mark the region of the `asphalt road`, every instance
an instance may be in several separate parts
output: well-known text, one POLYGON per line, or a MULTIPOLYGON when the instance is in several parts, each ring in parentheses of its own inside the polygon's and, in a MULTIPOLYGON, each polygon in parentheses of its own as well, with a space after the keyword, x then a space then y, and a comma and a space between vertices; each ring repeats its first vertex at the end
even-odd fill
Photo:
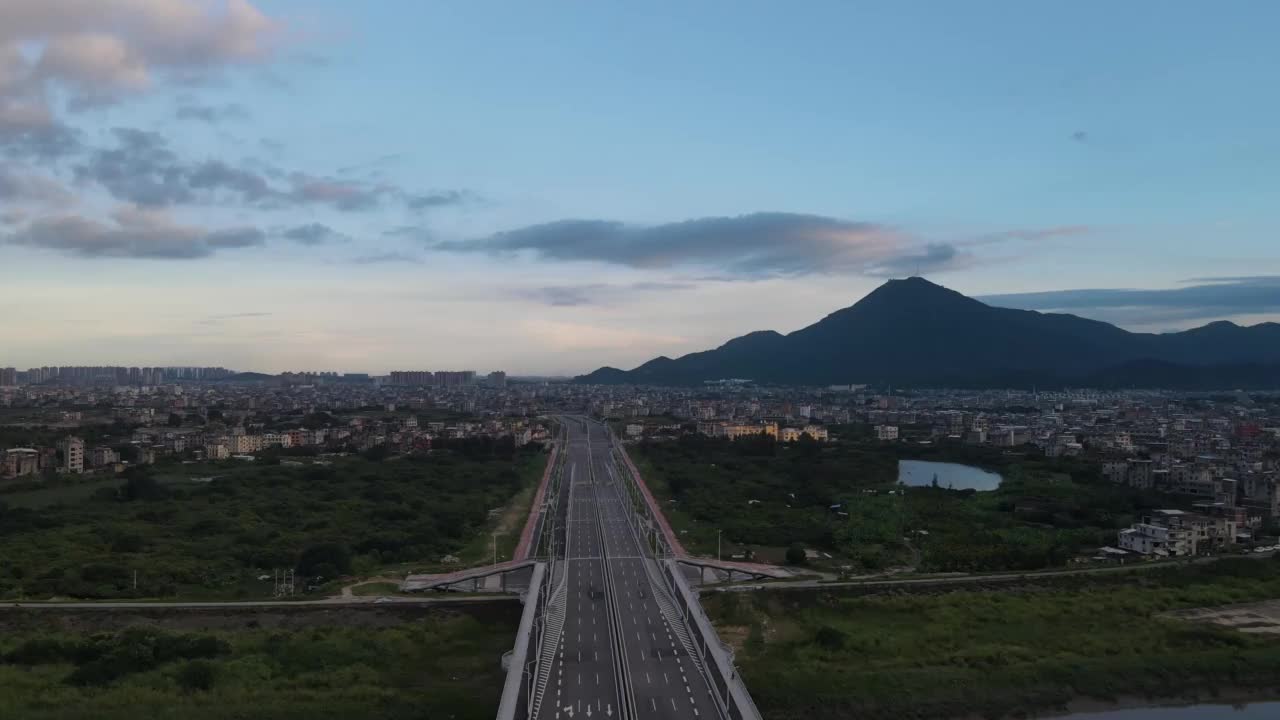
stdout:
POLYGON ((718 718, 719 713, 707 682, 694 659, 689 657, 679 638, 682 628, 673 627, 653 595, 662 589, 651 587, 644 563, 652 562, 628 523, 621 490, 612 473, 608 440, 604 428, 589 422, 587 430, 570 421, 567 448, 569 487, 565 575, 568 586, 568 613, 538 718, 615 717, 624 705, 633 708, 635 718, 685 719, 718 718))

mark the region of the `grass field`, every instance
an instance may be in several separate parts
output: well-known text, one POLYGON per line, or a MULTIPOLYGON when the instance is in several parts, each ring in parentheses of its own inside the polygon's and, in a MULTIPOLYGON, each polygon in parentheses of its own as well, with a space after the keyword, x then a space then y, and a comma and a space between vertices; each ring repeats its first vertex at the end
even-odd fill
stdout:
POLYGON ((970 717, 976 712, 993 717, 1054 710, 1081 696, 1109 700, 1126 696, 1165 698, 1212 697, 1215 688, 1280 693, 1280 640, 1161 616, 1171 610, 1280 597, 1280 561, 1237 559, 1204 566, 1154 571, 1139 576, 1080 579, 1059 587, 1028 587, 998 591, 959 591, 940 594, 851 596, 830 592, 719 593, 703 597, 723 639, 737 647, 737 662, 760 710, 770 720, 809 720, 970 717))
POLYGON ((392 595, 397 593, 399 589, 399 584, 394 582, 368 582, 354 587, 351 592, 357 596, 375 596, 392 595))
POLYGON ((438 611, 428 618, 390 627, 316 627, 290 632, 266 630, 176 632, 140 627, 94 635, 46 632, 6 633, 0 640, 0 717, 26 720, 234 720, 347 720, 351 718, 487 720, 495 715, 504 677, 500 656, 511 647, 519 612, 481 621, 466 615, 438 611))

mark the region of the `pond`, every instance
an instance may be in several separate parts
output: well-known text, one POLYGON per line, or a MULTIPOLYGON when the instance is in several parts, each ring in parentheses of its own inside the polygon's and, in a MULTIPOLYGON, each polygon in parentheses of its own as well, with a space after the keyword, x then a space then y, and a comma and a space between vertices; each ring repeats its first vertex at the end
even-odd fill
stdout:
POLYGON ((1280 702, 1265 702, 1238 706, 1205 704, 1177 707, 1156 707, 1109 711, 1078 713, 1060 717, 1055 720, 1273 720, 1280 716, 1280 702))
POLYGON ((981 491, 995 490, 1000 485, 1002 478, 999 474, 986 471, 976 467, 961 464, 911 460, 903 460, 899 462, 898 482, 905 485, 920 487, 931 485, 936 476, 938 486, 957 490, 970 489, 981 491))

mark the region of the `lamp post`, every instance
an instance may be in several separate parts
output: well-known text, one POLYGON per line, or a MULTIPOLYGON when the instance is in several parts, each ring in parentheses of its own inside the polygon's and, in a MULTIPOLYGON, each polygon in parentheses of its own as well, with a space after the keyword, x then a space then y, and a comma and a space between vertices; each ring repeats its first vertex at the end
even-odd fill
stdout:
POLYGON ((717 530, 717 561, 721 561, 721 536, 722 532, 721 530, 717 530))
POLYGON ((496 532, 492 533, 493 549, 493 564, 496 565, 497 563, 497 558, 496 539, 499 533, 496 532))

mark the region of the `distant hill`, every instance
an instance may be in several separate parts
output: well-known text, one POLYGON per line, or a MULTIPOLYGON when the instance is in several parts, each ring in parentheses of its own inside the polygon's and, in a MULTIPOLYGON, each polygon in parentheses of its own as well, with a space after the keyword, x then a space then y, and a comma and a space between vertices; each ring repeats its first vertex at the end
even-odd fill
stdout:
POLYGON ((1229 322, 1217 322, 1187 331, 1162 334, 1132 333, 1109 324, 1069 315, 993 307, 920 278, 889 281, 852 306, 837 311, 809 326, 786 335, 770 331, 754 332, 732 340, 715 349, 674 358, 658 357, 629 371, 606 367, 574 379, 578 383, 691 385, 719 379, 740 378, 767 384, 806 385, 865 383, 945 387, 995 387, 1071 385, 1142 387, 1280 387, 1280 325, 1271 322, 1244 328, 1229 322))

